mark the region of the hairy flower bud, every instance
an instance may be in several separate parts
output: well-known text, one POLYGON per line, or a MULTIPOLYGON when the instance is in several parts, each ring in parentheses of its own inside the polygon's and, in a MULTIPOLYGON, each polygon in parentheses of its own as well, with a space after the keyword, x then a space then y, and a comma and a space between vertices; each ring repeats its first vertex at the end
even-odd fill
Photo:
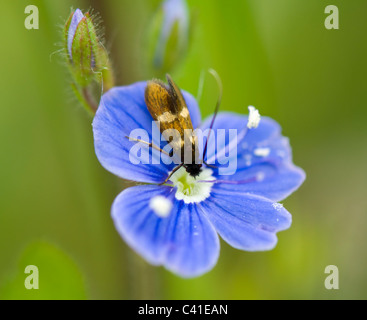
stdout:
POLYGON ((151 30, 149 54, 149 59, 154 69, 160 70, 164 73, 167 72, 177 64, 185 54, 187 50, 189 39, 189 14, 187 5, 185 0, 164 0, 158 12, 154 18, 151 30))
POLYGON ((85 88, 92 80, 101 81, 102 77, 102 71, 108 68, 108 54, 98 38, 92 19, 89 13, 83 14, 80 9, 76 9, 70 16, 65 25, 64 32, 65 50, 69 67, 76 83, 85 88))

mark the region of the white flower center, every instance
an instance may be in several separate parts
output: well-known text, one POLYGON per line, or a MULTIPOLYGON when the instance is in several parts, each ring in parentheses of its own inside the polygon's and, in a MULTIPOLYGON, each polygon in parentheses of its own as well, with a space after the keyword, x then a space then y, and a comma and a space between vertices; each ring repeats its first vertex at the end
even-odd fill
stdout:
POLYGON ((213 171, 205 167, 202 171, 196 178, 192 177, 185 169, 186 168, 182 167, 171 176, 170 180, 177 189, 175 196, 177 200, 183 200, 186 204, 193 203, 198 203, 204 200, 210 196, 210 192, 214 182, 206 182, 209 181, 214 181, 215 179, 212 175, 213 171))

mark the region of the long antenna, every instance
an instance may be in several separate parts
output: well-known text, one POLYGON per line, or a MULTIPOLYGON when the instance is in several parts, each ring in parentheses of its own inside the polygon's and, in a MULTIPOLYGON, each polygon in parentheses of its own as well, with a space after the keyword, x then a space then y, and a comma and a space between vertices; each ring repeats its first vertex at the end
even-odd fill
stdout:
POLYGON ((214 114, 211 122, 207 139, 205 145, 203 153, 203 161, 206 165, 205 161, 205 158, 207 150, 208 143, 211 132, 221 103, 222 98, 223 90, 222 82, 218 73, 213 69, 209 69, 208 71, 215 79, 217 83, 219 91, 217 102, 215 108, 214 114))

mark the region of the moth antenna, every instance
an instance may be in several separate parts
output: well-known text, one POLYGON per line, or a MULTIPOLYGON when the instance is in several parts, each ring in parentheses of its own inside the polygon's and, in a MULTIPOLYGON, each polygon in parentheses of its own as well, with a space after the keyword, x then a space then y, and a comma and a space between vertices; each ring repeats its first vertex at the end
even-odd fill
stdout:
POLYGON ((222 98, 223 90, 222 82, 220 77, 218 73, 213 69, 209 69, 208 71, 215 79, 217 83, 219 91, 217 102, 215 108, 213 117, 211 122, 207 139, 205 145, 203 153, 203 161, 205 164, 205 158, 207 150, 207 147, 209 139, 217 114, 218 113, 222 98))

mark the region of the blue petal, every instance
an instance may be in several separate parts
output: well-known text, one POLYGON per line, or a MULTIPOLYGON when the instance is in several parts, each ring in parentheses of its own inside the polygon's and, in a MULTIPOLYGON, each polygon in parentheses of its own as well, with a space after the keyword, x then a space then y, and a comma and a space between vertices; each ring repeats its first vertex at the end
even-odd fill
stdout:
MULTIPOLYGON (((141 164, 137 165, 130 162, 129 156, 129 152, 131 148, 135 143, 126 138, 135 129, 142 129, 146 130, 149 136, 149 143, 152 139, 152 118, 148 110, 144 100, 144 93, 147 82, 140 82, 128 86, 120 87, 115 87, 103 95, 100 104, 93 122, 93 129, 96 155, 103 166, 111 172, 125 179, 143 182, 149 182, 156 183, 162 182, 174 165, 166 166, 161 160, 159 164, 152 164, 151 156, 147 159, 148 164, 141 164)), ((183 94, 190 112, 192 121, 194 126, 198 126, 200 122, 200 113, 195 99, 189 94, 183 91, 183 94)), ((159 156, 159 152, 155 150, 152 155, 159 156)), ((152 141, 157 145, 160 141, 152 141)), ((164 143, 159 144, 162 147, 164 143)))
POLYGON ((257 251, 270 250, 276 245, 277 241, 276 232, 289 228, 291 224, 291 216, 282 206, 262 197, 253 195, 236 193, 229 191, 224 191, 213 187, 211 197, 201 203, 202 211, 214 226, 222 238, 232 246, 238 249, 249 251, 257 251))
POLYGON ((217 179, 229 180, 230 184, 224 183, 218 183, 217 187, 224 190, 240 192, 262 196, 273 201, 281 201, 298 189, 305 179, 305 174, 303 170, 293 165, 276 166, 270 163, 266 163, 262 164, 254 165, 245 170, 241 170, 231 177, 220 177, 217 179))
MULTIPOLYGON (((247 130, 245 138, 241 141, 238 141, 238 149, 237 153, 240 154, 246 150, 252 150, 259 147, 264 147, 268 141, 273 141, 271 140, 282 138, 280 134, 281 128, 279 124, 271 118, 266 117, 262 117, 258 128, 247 130)), ((236 129, 238 138, 247 126, 248 117, 243 115, 227 112, 223 112, 218 114, 213 125, 213 131, 215 134, 217 129, 222 129, 226 130, 226 145, 222 144, 218 145, 215 139, 210 138, 209 143, 215 144, 216 149, 220 150, 230 143, 228 131, 230 129, 236 129)), ((204 121, 201 127, 202 130, 209 128, 212 118, 211 116, 204 121)), ((287 158, 289 151, 282 157, 287 158)), ((208 159, 214 155, 208 154, 208 159)))
POLYGON ((112 214, 117 230, 129 245, 153 265, 163 265, 169 270, 183 277, 192 277, 200 275, 210 270, 215 265, 219 255, 219 239, 214 229, 205 216, 199 214, 194 205, 185 205, 183 201, 175 201, 173 188, 161 186, 144 185, 129 188, 123 191, 116 199, 112 207, 112 214), (158 195, 164 196, 172 200, 174 205, 171 214, 166 218, 159 218, 149 207, 149 202, 151 198, 158 195))
MULTIPOLYGON (((293 165, 292 160, 292 154, 288 138, 281 136, 281 128, 278 123, 271 119, 266 117, 262 117, 258 128, 248 130, 244 139, 238 142, 237 151, 237 170, 235 174, 231 175, 225 175, 219 176, 217 169, 215 172, 217 179, 222 180, 237 181, 239 184, 221 184, 222 189, 234 190, 263 196, 274 201, 279 201, 287 197, 299 187, 303 182, 305 178, 305 174, 303 170, 293 165)), ((217 118, 214 127, 216 129, 226 129, 226 145, 221 145, 216 149, 217 153, 229 144, 228 129, 237 129, 238 136, 246 127, 248 117, 236 114, 226 113, 220 113, 217 118)), ((202 127, 205 128, 210 125, 210 119, 207 119, 202 127)), ((214 138, 210 143, 215 143, 214 138)))

